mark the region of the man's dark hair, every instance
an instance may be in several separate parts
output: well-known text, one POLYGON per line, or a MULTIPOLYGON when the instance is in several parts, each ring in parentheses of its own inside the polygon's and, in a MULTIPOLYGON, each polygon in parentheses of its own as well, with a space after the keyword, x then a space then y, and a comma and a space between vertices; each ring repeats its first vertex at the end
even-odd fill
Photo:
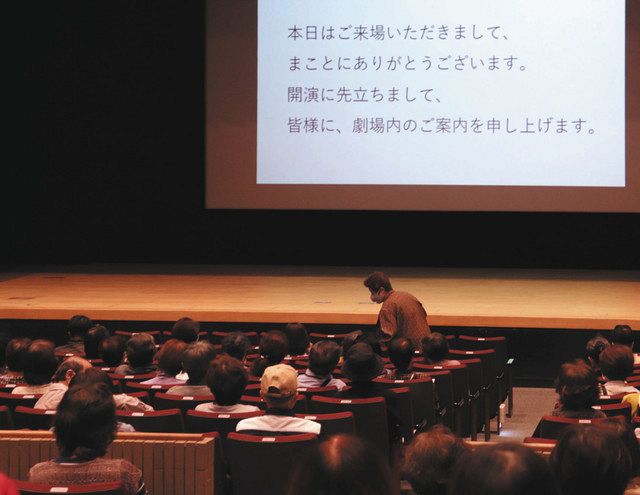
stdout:
POLYGON ((629 453, 622 441, 614 432, 588 425, 577 425, 567 428, 558 441, 550 457, 550 464, 556 476, 563 495, 605 494, 612 495, 622 495, 626 489, 631 473, 631 461, 629 453))
POLYGON ((627 449, 630 455, 631 465, 631 477, 633 478, 640 474, 640 444, 635 435, 633 425, 620 417, 610 417, 603 422, 593 425, 599 428, 611 431, 621 440, 627 449))
POLYGON ((318 376, 325 376, 330 375, 336 366, 340 358, 341 350, 340 346, 336 342, 329 340, 323 340, 316 343, 311 349, 309 356, 309 364, 308 366, 312 373, 318 376))
POLYGON ((284 359, 288 351, 288 340, 284 332, 276 330, 260 333, 259 352, 261 357, 255 360, 251 368, 251 375, 256 376, 261 376, 267 367, 278 364, 284 359))
POLYGON ((624 345, 629 347, 633 347, 634 341, 634 337, 632 329, 629 325, 624 325, 620 324, 615 326, 610 336, 610 340, 612 344, 617 344, 624 345))
POLYGON ((303 355, 307 353, 309 345, 309 336, 305 326, 301 323, 290 323, 285 326, 284 332, 288 340, 288 355, 294 356, 303 355))
POLYGON ((177 339, 171 339, 164 343, 157 355, 158 365, 159 369, 168 375, 173 376, 177 375, 182 370, 182 357, 187 345, 184 341, 177 339))
POLYGON ((115 438, 116 430, 116 423, 115 406, 112 395, 105 384, 95 384, 83 386, 73 386, 64 395, 58 407, 54 421, 54 428, 58 449, 63 457, 74 457, 84 460, 104 456, 108 447, 115 438))
POLYGON ((83 337, 90 328, 94 326, 93 322, 89 317, 82 315, 73 315, 70 319, 67 325, 67 329, 70 337, 83 337))
POLYGON ((344 358, 349 350, 354 344, 361 342, 367 342, 367 339, 364 333, 360 330, 356 330, 348 334, 342 339, 341 348, 341 353, 344 358))
POLYGON ((47 340, 35 340, 29 346, 24 357, 24 378, 26 383, 30 385, 42 385, 50 382, 58 366, 58 360, 55 355, 53 343, 47 340))
POLYGON ((446 358, 449 353, 449 345, 448 341, 444 335, 438 332, 432 332, 431 334, 423 338, 422 342, 424 359, 426 363, 438 362, 446 358))
POLYGON ((392 477, 388 462, 381 455, 376 449, 370 447, 368 443, 353 435, 339 434, 331 437, 327 440, 313 446, 303 461, 298 464, 288 488, 287 495, 316 495, 323 494, 366 495, 387 495, 394 492, 392 477))
POLYGON ((24 367, 24 362, 27 350, 32 342, 29 338, 23 337, 18 337, 9 341, 6 348, 5 355, 6 365, 10 371, 19 372, 23 371, 24 367))
POLYGON ((562 364, 556 383, 556 392, 558 393, 560 402, 564 408, 574 411, 580 411, 591 410, 591 407, 597 402, 598 396, 598 384, 596 371, 581 358, 562 364))
POLYGON ((122 364, 125 351, 125 341, 121 336, 114 336, 108 337, 101 341, 98 348, 100 358, 104 361, 104 365, 108 367, 116 367, 122 364))
POLYGON ((457 461, 463 454, 470 450, 462 439, 458 437, 448 428, 442 425, 436 425, 425 432, 415 436, 411 444, 405 447, 401 465, 403 478, 409 481, 416 495, 446 495, 453 471, 457 461))
POLYGON ((139 368, 149 366, 151 365, 156 352, 155 341, 152 335, 145 333, 138 333, 131 336, 126 345, 126 352, 128 361, 131 368, 139 368))
POLYGON ((624 380, 633 373, 634 358, 633 353, 629 347, 625 345, 615 344, 604 349, 600 355, 600 366, 605 377, 609 380, 624 380))
POLYGON ((502 443, 476 449, 463 455, 458 462, 454 471, 450 487, 450 495, 559 495, 556 481, 547 462, 532 450, 520 444, 502 443))
POLYGON ((415 348, 411 340, 401 337, 390 340, 387 346, 389 358, 394 365, 397 371, 404 372, 408 370, 411 365, 411 361, 414 356, 415 348))
POLYGON ((173 326, 171 333, 172 338, 181 340, 188 344, 189 344, 198 340, 198 334, 200 330, 200 323, 188 317, 183 317, 176 321, 173 326))
POLYGON ((207 385, 214 396, 216 404, 224 406, 237 404, 244 392, 248 381, 248 374, 242 362, 230 356, 224 354, 215 358, 207 371, 206 380, 207 385))
POLYGON ((108 390, 112 393, 114 388, 113 382, 108 373, 96 367, 92 367, 81 371, 73 377, 70 383, 70 387, 76 386, 81 387, 86 387, 97 384, 103 384, 107 386, 108 390))
POLYGON ((374 272, 367 276, 368 277, 364 280, 364 284, 371 292, 377 292, 380 288, 384 288, 387 292, 393 290, 391 283, 389 279, 385 273, 377 271, 379 272, 374 272))
POLYGON ((189 375, 188 384, 193 385, 199 385, 204 384, 204 379, 211 362, 216 356, 216 351, 212 344, 206 341, 199 341, 188 345, 182 355, 182 368, 189 375))
POLYGON ((587 357, 591 359, 594 364, 599 364, 600 355, 603 350, 610 345, 609 341, 601 335, 596 335, 587 342, 586 347, 586 353, 587 357))
POLYGON ((110 336, 110 333, 105 326, 99 324, 90 328, 86 333, 84 337, 84 350, 86 359, 97 359, 99 356, 98 351, 98 347, 101 341, 110 336))
POLYGON ((222 352, 243 362, 251 347, 251 343, 248 337, 243 332, 231 332, 221 340, 222 352))

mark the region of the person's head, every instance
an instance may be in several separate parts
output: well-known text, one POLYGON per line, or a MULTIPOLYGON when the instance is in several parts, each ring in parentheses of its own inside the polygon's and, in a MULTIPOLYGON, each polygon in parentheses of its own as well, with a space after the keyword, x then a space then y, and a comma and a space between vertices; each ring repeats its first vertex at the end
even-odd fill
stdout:
POLYGON ((609 341, 601 335, 596 335, 587 342, 586 347, 586 353, 587 357, 592 365, 599 368, 599 361, 600 355, 603 350, 610 345, 609 341))
POLYGON ((455 467, 450 486, 449 495, 559 495, 558 487, 548 464, 543 458, 532 450, 520 444, 501 443, 485 447, 479 447, 475 450, 462 455, 455 467))
POLYGON ((297 373, 295 369, 288 365, 284 364, 279 364, 267 367, 261 377, 260 395, 265 401, 269 408, 288 409, 292 409, 296 403, 297 387, 297 373))
POLYGON ((242 362, 237 359, 225 354, 216 357, 211 363, 206 375, 206 382, 208 386, 215 398, 216 404, 225 406, 237 404, 244 392, 248 382, 248 374, 242 362))
POLYGON ((395 492, 391 473, 388 463, 377 450, 360 438, 352 435, 341 434, 333 436, 321 443, 314 445, 307 455, 294 472, 286 495, 387 495, 395 492))
POLYGON ((149 366, 152 364, 156 352, 155 341, 153 336, 147 333, 138 333, 131 336, 131 337, 126 344, 126 354, 129 365, 133 368, 137 368, 149 366))
POLYGON ((243 332, 231 332, 221 340, 222 352, 241 361, 244 361, 251 348, 251 344, 249 339, 243 332))
POLYGON ((316 343, 311 349, 309 355, 309 364, 308 366, 311 372, 318 376, 325 376, 330 375, 339 362, 341 350, 340 347, 336 342, 329 340, 323 340, 316 343))
POLYGON ((265 368, 279 363, 286 357, 288 350, 288 340, 283 331, 273 330, 274 331, 264 332, 260 334, 259 348, 260 358, 255 360, 251 368, 251 374, 254 376, 261 376, 265 368))
POLYGON ((189 375, 188 384, 193 385, 203 385, 207 371, 211 362, 216 356, 216 351, 212 344, 206 341, 198 341, 188 345, 182 354, 182 369, 189 375))
POLYGON ((633 373, 634 356, 631 348, 624 345, 614 344, 604 349, 600 355, 600 364, 603 375, 609 380, 624 380, 633 373))
POLYGON ((372 272, 364 281, 364 285, 369 289, 371 302, 380 303, 385 301, 393 289, 389 279, 383 272, 372 272))
POLYGON ((30 385, 41 385, 49 383, 58 366, 58 360, 55 355, 54 350, 54 344, 47 340, 35 340, 29 346, 24 357, 24 378, 26 383, 30 385))
POLYGON ((77 373, 71 380, 69 386, 72 387, 76 386, 81 387, 86 387, 97 384, 102 384, 106 386, 111 393, 113 393, 113 382, 109 376, 108 373, 95 367, 84 369, 77 373))
POLYGON ((195 321, 188 317, 183 317, 176 321, 172 328, 171 335, 172 338, 181 340, 188 344, 189 344, 198 340, 198 335, 200 330, 200 326, 199 322, 195 321))
POLYGON ((348 351, 343 364, 342 369, 345 376, 355 382, 360 382, 371 381, 383 372, 384 366, 382 358, 375 353, 370 345, 364 342, 360 342, 353 345, 348 351))
POLYGON ((70 319, 67 325, 68 334, 72 338, 83 338, 89 329, 94 326, 93 322, 89 317, 82 315, 73 315, 70 319))
POLYGON ((8 343, 5 352, 6 367, 13 372, 22 372, 24 368, 24 363, 27 350, 32 342, 29 338, 22 337, 12 339, 8 343))
POLYGON ((566 429, 559 439, 550 456, 550 464, 556 476, 563 495, 594 495, 598 494, 617 495, 623 495, 630 478, 631 470, 631 459, 628 451, 620 438, 612 431, 588 425, 575 425, 566 429))
POLYGON ((364 334, 361 330, 357 330, 348 334, 342 339, 341 348, 341 355, 344 359, 349 349, 356 343, 366 341, 366 338, 364 334))
POLYGON ((446 495, 447 489, 450 483, 453 471, 457 461, 461 455, 469 450, 463 440, 452 433, 450 429, 442 425, 436 425, 425 432, 418 434, 404 450, 401 466, 404 479, 410 482, 416 495, 446 495))
POLYGON ((598 398, 598 384, 596 371, 583 360, 577 359, 562 365, 556 383, 556 391, 563 406, 570 410, 589 410, 596 402, 598 398))
POLYGON ((111 336, 106 338, 101 341, 98 347, 98 352, 99 356, 103 361, 105 366, 110 367, 116 367, 122 364, 125 351, 125 341, 122 337, 115 335, 117 336, 111 336))
POLYGON ((158 368, 167 375, 174 376, 180 372, 182 368, 182 359, 183 353, 187 347, 187 345, 184 341, 176 339, 170 339, 165 343, 157 354, 158 368))
POLYGON ((444 335, 438 332, 433 332, 422 339, 423 354, 425 362, 430 363, 436 363, 446 359, 449 353, 449 345, 448 341, 444 335))
POLYGON ((398 371, 407 371, 410 367, 412 358, 414 357, 415 347, 410 339, 399 337, 390 341, 387 346, 389 358, 398 371))
POLYGON ((77 356, 73 356, 68 358, 59 365, 53 376, 52 381, 55 382, 61 382, 68 385, 75 375, 86 369, 88 369, 92 367, 91 363, 85 359, 77 356))
POLYGON ((305 326, 301 323, 290 323, 285 326, 284 332, 288 340, 288 355, 295 356, 306 354, 309 348, 309 336, 305 326))
POLYGON ((72 386, 64 395, 58 407, 54 421, 54 430, 59 451, 63 457, 91 458, 104 456, 108 447, 116 436, 116 423, 115 406, 111 392, 105 384, 93 384, 92 385, 72 386))
POLYGON ((106 338, 110 336, 110 334, 106 327, 98 324, 90 328, 86 333, 84 337, 84 347, 85 357, 88 359, 97 359, 99 355, 98 350, 99 344, 106 338))
POLYGON ((640 444, 634 433, 634 429, 630 423, 618 417, 612 417, 601 423, 596 424, 595 427, 611 431, 621 440, 627 449, 630 455, 631 465, 631 477, 637 477, 640 473, 640 444))
POLYGON ((633 348, 634 344, 634 340, 633 331, 629 325, 620 324, 615 326, 610 336, 610 340, 612 344, 616 344, 623 345, 633 348))

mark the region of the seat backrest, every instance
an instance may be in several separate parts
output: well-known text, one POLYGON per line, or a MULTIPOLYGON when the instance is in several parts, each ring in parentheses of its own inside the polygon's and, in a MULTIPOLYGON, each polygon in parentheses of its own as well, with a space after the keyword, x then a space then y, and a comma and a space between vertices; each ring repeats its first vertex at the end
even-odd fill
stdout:
POLYGON ((323 387, 306 387, 298 388, 298 394, 301 394, 305 396, 308 401, 312 396, 317 395, 331 397, 335 396, 338 390, 336 386, 327 386, 323 387))
POLYGON ((21 495, 60 493, 86 494, 97 495, 122 495, 125 493, 121 482, 113 482, 89 484, 77 485, 60 485, 62 484, 53 485, 14 480, 16 487, 21 495))
POLYGON ((596 402, 597 405, 616 404, 620 404, 627 393, 621 393, 623 394, 609 395, 600 395, 596 402))
POLYGON ((16 429, 47 430, 51 427, 56 410, 37 409, 21 406, 17 406, 12 414, 14 425, 16 429))
POLYGON ((15 394, 3 392, 0 392, 0 405, 5 405, 12 411, 18 406, 33 407, 38 400, 43 394, 15 394))
POLYGON ((498 375, 504 371, 508 357, 507 344, 506 337, 502 336, 486 337, 479 337, 467 335, 460 335, 456 342, 455 347, 462 350, 484 350, 491 349, 495 351, 496 369, 498 375))
POLYGON ((216 413, 193 410, 188 410, 185 417, 185 430, 190 433, 218 432, 223 440, 230 433, 235 431, 238 422, 247 418, 264 415, 264 411, 241 413, 216 413))
POLYGON ((325 340, 331 340, 341 345, 343 339, 350 333, 330 333, 310 332, 309 337, 310 341, 314 344, 320 341, 325 340))
POLYGON ((482 379, 483 385, 486 389, 490 388, 495 384, 497 375, 496 372, 495 351, 491 349, 479 350, 459 350, 451 349, 449 354, 451 358, 461 360, 475 358, 480 360, 482 367, 482 379))
POLYGON ((539 428, 539 434, 540 438, 551 439, 557 439, 567 427, 578 424, 596 424, 607 421, 609 418, 587 419, 568 418, 551 416, 543 416, 540 421, 539 428))
POLYGON ((166 409, 166 410, 138 412, 117 410, 116 415, 119 421, 132 425, 136 431, 145 432, 156 432, 179 433, 184 432, 184 426, 181 411, 178 409, 166 409))
POLYGON ((356 434, 377 447, 384 456, 387 456, 389 452, 389 436, 386 405, 384 398, 379 397, 360 399, 346 399, 330 397, 317 396, 313 396, 309 403, 310 413, 335 413, 349 411, 353 413, 355 422, 356 434))
MULTIPOLYGON (((215 345, 221 344, 222 340, 231 332, 225 331, 212 331, 209 338, 211 343, 215 345)), ((242 333, 247 337, 253 346, 257 345, 258 341, 258 336, 257 332, 253 331, 243 331, 242 333)))
POLYGON ((154 372, 153 373, 139 374, 122 374, 112 373, 108 376, 113 380, 117 380, 122 383, 129 382, 140 382, 148 380, 156 377, 158 373, 154 372))
POLYGON ((14 428, 13 420, 12 419, 11 412, 8 406, 0 406, 0 430, 10 430, 14 428))
POLYGON ((350 410, 338 413, 316 414, 296 414, 297 417, 307 419, 321 424, 320 440, 324 440, 336 434, 356 434, 354 415, 350 410))
MULTIPOLYGON (((266 402, 261 397, 257 397, 248 395, 243 395, 240 400, 240 403, 243 404, 252 405, 258 407, 263 410, 266 410, 267 406, 266 402)), ((307 401, 304 395, 298 393, 296 403, 293 408, 293 412, 296 414, 303 414, 308 412, 307 401)))
POLYGON ((237 433, 230 433, 227 438, 226 446, 226 457, 228 461, 233 489, 233 495, 281 495, 287 492, 289 480, 300 459, 305 457, 310 448, 318 441, 316 435, 310 434, 303 434, 287 436, 256 436, 237 433))
POLYGON ((158 392, 154 396, 152 401, 153 403, 153 407, 157 410, 170 409, 179 408, 184 417, 187 410, 194 409, 197 405, 208 402, 212 402, 214 399, 212 395, 194 396, 185 396, 158 392))
POLYGON ((133 381, 125 381, 123 385, 123 389, 124 393, 130 394, 131 392, 135 392, 146 391, 152 399, 157 392, 166 393, 166 391, 174 385, 150 384, 145 384, 133 381))
POLYGON ((405 443, 410 443, 413 437, 413 432, 416 422, 413 414, 412 399, 410 394, 410 390, 408 387, 390 388, 390 390, 395 394, 396 409, 400 423, 400 433, 405 443))
POLYGON ((156 330, 157 331, 142 331, 138 332, 134 331, 116 330, 114 334, 123 338, 126 340, 130 339, 133 336, 137 334, 142 333, 149 335, 153 337, 156 343, 158 343, 161 337, 161 332, 156 330))
POLYGON ((434 381, 429 377, 410 380, 392 380, 384 378, 376 378, 375 381, 390 389, 401 387, 405 387, 409 388, 409 394, 411 398, 412 413, 414 424, 420 423, 424 420, 430 426, 436 423, 435 394, 434 381))
POLYGON ((599 410, 605 413, 608 417, 623 416, 627 422, 631 421, 631 403, 620 403, 616 404, 597 405, 593 406, 593 409, 599 410))

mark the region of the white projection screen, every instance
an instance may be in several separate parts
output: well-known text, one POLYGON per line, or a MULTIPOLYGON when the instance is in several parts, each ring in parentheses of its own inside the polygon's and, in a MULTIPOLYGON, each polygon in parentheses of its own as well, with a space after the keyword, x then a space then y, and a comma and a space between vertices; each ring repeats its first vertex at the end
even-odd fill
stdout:
POLYGON ((206 48, 206 206, 215 209, 397 210, 418 211, 509 211, 640 212, 640 3, 636 0, 488 0, 394 0, 211 0, 207 3, 206 48))

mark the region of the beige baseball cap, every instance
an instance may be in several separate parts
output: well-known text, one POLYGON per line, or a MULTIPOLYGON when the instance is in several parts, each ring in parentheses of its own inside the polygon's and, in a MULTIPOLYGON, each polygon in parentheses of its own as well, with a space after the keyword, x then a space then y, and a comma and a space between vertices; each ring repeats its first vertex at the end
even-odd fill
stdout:
POLYGON ((285 399, 296 395, 297 391, 297 372, 293 367, 283 364, 279 364, 266 368, 261 378, 261 395, 276 399, 285 399))

